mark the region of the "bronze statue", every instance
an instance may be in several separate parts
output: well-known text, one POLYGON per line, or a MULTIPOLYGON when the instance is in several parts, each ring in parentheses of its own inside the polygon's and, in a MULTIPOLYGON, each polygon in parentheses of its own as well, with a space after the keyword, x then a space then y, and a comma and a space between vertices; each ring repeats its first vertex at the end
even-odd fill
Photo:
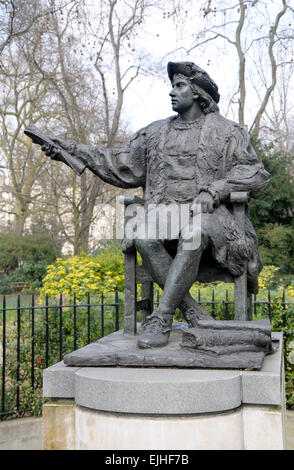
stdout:
POLYGON ((198 320, 211 319, 207 313, 189 294, 189 289, 197 277, 198 269, 203 253, 209 248, 214 259, 221 266, 226 268, 234 276, 240 276, 247 268, 248 290, 256 294, 258 287, 257 280, 262 264, 258 251, 257 237, 248 216, 245 225, 245 237, 231 209, 230 192, 246 191, 250 197, 258 198, 269 184, 269 176, 253 149, 246 129, 220 115, 218 106, 219 98, 218 87, 206 72, 192 62, 169 62, 167 68, 172 87, 170 93, 172 108, 177 114, 165 119, 154 122, 137 132, 126 145, 118 149, 109 149, 53 139, 54 145, 44 144, 41 148, 53 159, 69 163, 62 155, 61 148, 71 155, 70 166, 74 168, 72 161, 76 160, 78 174, 87 168, 108 183, 123 188, 143 187, 145 208, 152 203, 201 204, 202 209, 201 224, 201 241, 197 249, 183 249, 183 238, 181 232, 178 240, 138 239, 134 242, 154 281, 163 288, 163 294, 158 307, 146 321, 143 334, 138 338, 138 347, 145 348, 165 346, 168 342, 176 307, 180 308, 190 326, 196 326, 198 320))

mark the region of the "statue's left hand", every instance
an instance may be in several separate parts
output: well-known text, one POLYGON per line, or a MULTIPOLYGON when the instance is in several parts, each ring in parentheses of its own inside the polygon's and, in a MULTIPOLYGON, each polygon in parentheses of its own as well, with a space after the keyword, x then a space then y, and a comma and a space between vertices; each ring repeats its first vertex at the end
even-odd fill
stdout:
POLYGON ((214 202, 213 198, 210 193, 206 192, 200 192, 200 194, 193 200, 194 204, 199 204, 201 205, 201 209, 203 213, 212 213, 214 209, 214 202))

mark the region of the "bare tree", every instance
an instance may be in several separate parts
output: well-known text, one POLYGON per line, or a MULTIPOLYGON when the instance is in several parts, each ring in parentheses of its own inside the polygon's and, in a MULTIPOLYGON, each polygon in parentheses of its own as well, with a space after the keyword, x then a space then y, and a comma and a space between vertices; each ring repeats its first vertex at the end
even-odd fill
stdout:
POLYGON ((151 3, 147 4, 146 0, 136 0, 132 2, 113 0, 102 0, 101 4, 100 17, 98 23, 98 51, 97 51, 94 65, 100 76, 105 114, 105 127, 107 139, 107 146, 113 146, 118 132, 125 93, 128 88, 131 84, 138 76, 142 68, 143 57, 132 54, 135 50, 134 42, 136 31, 143 22, 146 10, 151 7, 151 3), (115 77, 115 85, 108 85, 109 68, 104 65, 104 56, 111 55, 113 65, 111 71, 115 77), (130 66, 126 61, 122 67, 122 55, 126 54, 126 50, 133 60, 130 66), (115 94, 115 103, 113 106, 113 99, 110 98, 111 94, 115 94), (111 107, 113 107, 113 113, 111 113, 111 107))
MULTIPOLYGON (((2 203, 2 210, 14 215, 14 231, 19 234, 23 234, 26 219, 34 210, 32 204, 39 196, 38 191, 34 191, 36 182, 45 163, 45 159, 41 152, 35 152, 29 139, 24 138, 23 129, 28 121, 38 122, 40 115, 38 111, 42 105, 46 91, 46 86, 43 79, 34 79, 27 70, 24 58, 12 51, 12 46, 8 46, 7 58, 9 62, 9 74, 2 74, 1 78, 2 84, 2 91, 0 113, 0 153, 2 166, 5 170, 4 174, 10 176, 5 179, 6 183, 2 189, 13 196, 13 205, 9 207, 2 203)), ((42 113, 45 114, 45 108, 42 113)))
MULTIPOLYGON (((56 11, 44 0, 43 1, 37 0, 32 0, 29 2, 25 0, 0 0, 0 56, 3 51, 13 40, 21 37, 27 34, 35 24, 41 19, 48 16, 56 11)), ((76 3, 75 0, 64 0, 63 4, 58 7, 59 10, 73 3, 76 3)))
MULTIPOLYGON (((35 53, 30 59, 38 71, 46 80, 62 111, 59 117, 59 137, 69 138, 81 143, 98 143, 108 146, 116 146, 120 127, 124 93, 139 73, 141 65, 141 58, 135 64, 121 66, 121 57, 129 47, 136 29, 143 22, 143 16, 147 3, 142 0, 136 0, 133 5, 123 0, 103 0, 92 15, 86 10, 82 11, 72 7, 66 10, 63 15, 63 23, 59 22, 58 14, 52 16, 52 33, 54 33, 54 54, 50 54, 50 63, 42 60, 41 56, 35 53)), ((114 197, 116 192, 87 170, 79 179, 73 173, 70 177, 72 189, 70 199, 67 187, 66 195, 62 194, 64 186, 56 185, 56 179, 52 180, 53 190, 55 194, 55 200, 59 205, 55 210, 67 241, 73 245, 75 252, 87 251, 90 228, 95 216, 97 203, 101 206, 101 202, 107 195, 108 201, 114 197), (68 211, 63 208, 71 206, 73 230, 67 230, 68 224, 62 221, 68 219, 68 211)), ((52 7, 55 8, 55 1, 51 0, 52 7)))
MULTIPOLYGON (((57 0, 50 0, 51 9, 58 12, 51 15, 50 26, 44 18, 39 24, 39 36, 37 42, 35 33, 31 38, 31 42, 23 50, 29 64, 46 83, 51 101, 57 111, 56 119, 52 119, 50 124, 55 136, 72 140, 82 143, 98 143, 108 146, 116 146, 122 110, 124 92, 139 73, 140 63, 135 68, 127 66, 123 71, 120 62, 123 47, 130 48, 123 43, 131 40, 132 31, 141 23, 145 4, 142 0, 134 2, 134 7, 123 1, 104 1, 97 7, 96 16, 72 5, 62 12, 57 11, 57 0), (114 100, 113 90, 108 82, 115 83, 116 95, 114 100), (94 23, 99 24, 98 37, 93 26, 94 23), (102 24, 107 27, 102 36, 102 24), (41 26, 46 22, 46 28, 41 26)), ((65 238, 74 248, 75 253, 88 250, 89 233, 91 225, 97 213, 96 207, 101 205, 101 201, 112 200, 117 192, 86 170, 80 178, 64 167, 60 168, 53 164, 49 170, 53 199, 47 198, 50 208, 54 210, 65 238)))
MULTIPOLYGON (((87 3, 82 0, 69 1, 63 0, 34 0, 32 14, 46 7, 50 14, 39 16, 29 28, 17 29, 14 21, 14 31, 23 31, 18 35, 10 35, 3 48, 2 73, 2 83, 7 82, 11 91, 9 96, 13 97, 23 82, 29 96, 37 89, 39 94, 32 100, 26 100, 26 111, 16 127, 19 103, 14 111, 14 122, 5 113, 11 113, 11 103, 6 103, 3 95, 4 110, 1 119, 9 132, 2 148, 10 183, 5 189, 13 194, 16 206, 17 194, 22 194, 22 208, 17 211, 24 214, 18 230, 23 231, 27 217, 37 219, 46 225, 46 210, 50 220, 55 216, 64 239, 74 247, 74 252, 87 251, 90 228, 102 203, 111 201, 116 195, 115 190, 87 171, 79 179, 67 168, 57 163, 45 161, 43 155, 36 151, 36 146, 30 147, 30 155, 26 151, 27 140, 22 137, 23 128, 30 122, 38 123, 50 135, 76 141, 80 143, 99 144, 110 147, 121 144, 123 140, 121 120, 125 92, 142 71, 143 56, 135 48, 137 31, 142 27, 146 11, 153 3, 142 0, 131 2, 124 0, 101 0, 93 9, 87 8, 87 3), (32 180, 23 195, 24 186, 16 189, 15 167, 28 169, 34 161, 40 163, 39 171, 34 171, 39 180, 32 180), (17 147, 12 145, 14 132, 17 132, 17 147), (25 64, 20 72, 20 63, 25 64), (16 68, 11 67, 12 60, 16 68)), ((14 207, 15 220, 20 220, 14 207)))
MULTIPOLYGON (((52 13, 54 9, 50 7, 51 16, 45 15, 33 16, 36 20, 28 27, 19 30, 21 2, 5 2, 15 9, 11 31, 15 32, 8 37, 2 50, 0 80, 2 87, 0 113, 0 151, 1 165, 3 169, 2 188, 3 194, 9 195, 9 202, 2 196, 0 203, 0 211, 14 217, 13 230, 20 234, 24 232, 27 219, 39 212, 46 210, 42 200, 42 189, 39 184, 39 179, 43 171, 47 168, 49 163, 44 155, 32 145, 31 140, 25 137, 23 131, 28 123, 39 123, 43 128, 48 129, 48 124, 56 119, 60 113, 50 92, 48 81, 42 74, 37 71, 34 64, 30 59, 37 51, 44 57, 44 47, 42 47, 40 39, 42 35, 49 27, 49 17, 52 21, 52 13), (16 34, 18 30, 22 34, 16 34)), ((37 0, 32 5, 32 15, 46 6, 47 13, 50 4, 37 0)), ((55 10, 60 12, 60 2, 55 10)), ((26 3, 23 13, 28 12, 26 3)), ((77 5, 77 1, 69 3, 77 5)))
POLYGON ((271 95, 268 106, 265 111, 265 115, 262 126, 260 128, 260 134, 264 140, 271 142, 274 141, 281 155, 289 154, 293 153, 294 145, 294 105, 290 98, 293 93, 293 87, 292 80, 294 63, 290 63, 290 67, 283 69, 279 75, 279 80, 276 86, 275 93, 271 95))
POLYGON ((235 50, 238 62, 237 90, 233 93, 230 104, 237 104, 238 110, 238 119, 240 124, 245 125, 245 112, 249 107, 248 87, 251 81, 257 80, 259 76, 255 59, 256 51, 262 49, 262 63, 264 80, 259 82, 257 99, 259 104, 252 119, 251 130, 255 137, 259 136, 261 125, 261 121, 265 114, 270 98, 273 94, 276 87, 278 71, 288 64, 293 58, 290 51, 290 44, 293 39, 293 30, 291 26, 293 19, 293 11, 288 0, 280 0, 274 4, 269 0, 262 1, 256 0, 207 0, 201 7, 200 11, 203 21, 203 26, 199 32, 193 36, 193 44, 186 49, 189 54, 197 50, 209 54, 211 45, 219 45, 221 51, 226 46, 235 50), (282 48, 287 48, 290 56, 281 62, 279 54, 282 48))

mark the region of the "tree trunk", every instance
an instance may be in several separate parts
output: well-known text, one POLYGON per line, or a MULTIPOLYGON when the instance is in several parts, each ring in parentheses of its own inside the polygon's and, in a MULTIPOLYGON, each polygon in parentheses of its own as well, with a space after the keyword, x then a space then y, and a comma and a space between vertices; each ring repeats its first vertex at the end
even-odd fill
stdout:
POLYGON ((25 208, 21 207, 19 207, 15 216, 14 222, 13 225, 13 230, 17 235, 22 236, 24 233, 25 223, 27 219, 28 216, 27 211, 25 208))

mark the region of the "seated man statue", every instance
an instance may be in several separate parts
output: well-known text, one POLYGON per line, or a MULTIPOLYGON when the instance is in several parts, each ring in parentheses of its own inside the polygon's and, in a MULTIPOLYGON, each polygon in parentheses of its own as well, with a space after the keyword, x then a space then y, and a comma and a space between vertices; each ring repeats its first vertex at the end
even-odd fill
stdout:
POLYGON ((255 293, 258 288, 258 275, 262 267, 256 234, 247 215, 245 223, 245 237, 234 215, 230 201, 230 192, 244 191, 255 198, 262 194, 269 183, 269 176, 252 147, 249 136, 244 127, 221 116, 217 104, 220 98, 217 85, 204 70, 190 62, 169 62, 167 68, 172 88, 170 93, 172 108, 177 114, 165 119, 154 122, 139 131, 120 149, 111 149, 84 145, 53 139, 57 145, 41 147, 52 159, 64 161, 57 146, 66 150, 84 166, 108 183, 123 188, 143 187, 145 208, 148 204, 182 204, 195 203, 201 206, 201 239, 197 247, 183 250, 183 238, 180 232, 178 240, 136 239, 134 243, 154 281, 164 289, 158 307, 147 320, 137 343, 140 348, 160 347, 167 345, 176 308, 180 309, 190 326, 195 326, 198 319, 210 318, 206 312, 190 295, 189 291, 196 278, 203 253, 209 249, 215 261, 235 277, 242 275, 247 270, 248 290, 255 293))

